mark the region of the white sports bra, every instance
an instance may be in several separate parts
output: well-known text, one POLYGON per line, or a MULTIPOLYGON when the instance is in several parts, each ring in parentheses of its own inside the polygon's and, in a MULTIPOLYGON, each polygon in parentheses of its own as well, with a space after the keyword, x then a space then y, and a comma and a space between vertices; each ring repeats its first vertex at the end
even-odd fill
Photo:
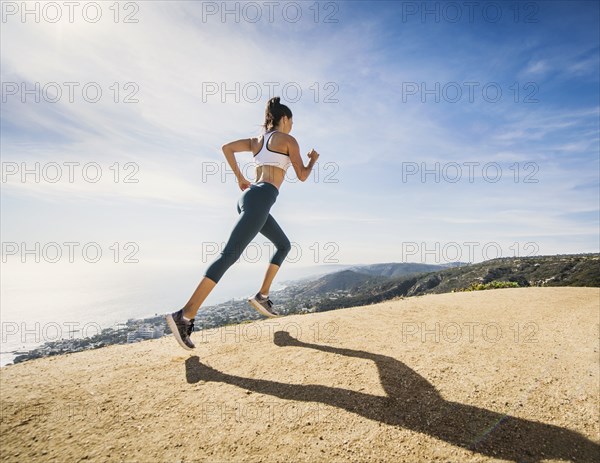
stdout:
POLYGON ((263 144, 260 151, 253 157, 258 166, 266 165, 279 167, 285 171, 291 165, 291 161, 289 155, 282 153, 270 150, 267 146, 272 136, 277 131, 272 131, 264 134, 263 139, 263 144))

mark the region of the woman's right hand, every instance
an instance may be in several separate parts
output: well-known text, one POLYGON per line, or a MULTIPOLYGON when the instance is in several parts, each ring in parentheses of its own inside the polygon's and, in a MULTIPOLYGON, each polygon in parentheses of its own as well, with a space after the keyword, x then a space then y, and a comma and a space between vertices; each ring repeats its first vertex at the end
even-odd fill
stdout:
POLYGON ((311 149, 307 156, 308 156, 313 163, 315 163, 317 160, 320 154, 313 149, 311 149))
POLYGON ((251 182, 246 179, 245 177, 242 177, 238 179, 238 184, 241 190, 244 191, 251 186, 251 182))

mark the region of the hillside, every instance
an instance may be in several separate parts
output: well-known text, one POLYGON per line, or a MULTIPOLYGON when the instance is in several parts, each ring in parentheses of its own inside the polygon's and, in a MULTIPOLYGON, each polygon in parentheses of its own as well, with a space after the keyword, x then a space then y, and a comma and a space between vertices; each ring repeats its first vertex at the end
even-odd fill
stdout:
MULTIPOLYGON (((514 258, 498 258, 479 263, 416 274, 410 274, 395 278, 377 277, 358 279, 354 286, 345 285, 346 294, 331 293, 336 289, 334 283, 339 272, 329 275, 329 293, 322 291, 318 300, 314 302, 317 311, 323 311, 346 307, 376 303, 394 298, 428 294, 437 294, 461 290, 475 283, 488 283, 494 281, 516 283, 519 287, 540 286, 577 286, 600 287, 600 254, 580 254, 573 255, 537 256, 514 258)), ((287 290, 293 291, 296 299, 301 300, 307 293, 305 284, 287 290)))
POLYGON ((305 283, 302 287, 302 296, 309 296, 338 291, 348 291, 365 284, 369 285, 383 280, 387 281, 388 277, 372 276, 352 270, 343 270, 338 272, 321 277, 316 280, 305 283))
POLYGON ((345 270, 351 270, 360 274, 393 278, 411 274, 435 271, 448 267, 463 265, 465 263, 457 263, 437 265, 416 263, 393 263, 363 264, 357 264, 353 265, 347 264, 321 264, 314 267, 315 273, 309 276, 292 280, 281 281, 285 286, 294 285, 298 285, 312 282, 322 277, 339 273, 345 270))
POLYGON ((363 265, 349 268, 350 270, 371 275, 384 276, 392 278, 405 276, 411 274, 430 272, 440 270, 446 266, 417 263, 378 263, 380 264, 363 265))
POLYGON ((597 461, 600 454, 598 412, 598 311, 600 295, 598 288, 532 287, 428 295, 321 313, 291 316, 193 333, 197 349, 189 354, 178 347, 171 336, 130 345, 119 345, 25 362, 0 369, 2 418, 0 422, 2 462, 212 462, 386 462, 597 461))
POLYGON ((348 291, 359 292, 367 288, 411 275, 442 270, 445 266, 415 263, 379 263, 381 264, 359 265, 353 266, 314 277, 293 281, 285 283, 291 287, 295 294, 302 297, 321 296, 331 293, 348 291))

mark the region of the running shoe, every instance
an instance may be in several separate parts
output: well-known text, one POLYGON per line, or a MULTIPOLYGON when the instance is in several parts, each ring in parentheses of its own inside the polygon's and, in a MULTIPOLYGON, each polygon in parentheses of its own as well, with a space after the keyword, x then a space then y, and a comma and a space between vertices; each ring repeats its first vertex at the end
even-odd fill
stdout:
POLYGON ((166 318, 167 323, 179 345, 187 350, 193 350, 195 346, 190 337, 194 327, 194 320, 193 318, 188 321, 183 318, 183 308, 177 311, 167 315, 166 318))
POLYGON ((253 308, 263 315, 270 317, 277 317, 281 315, 274 310, 273 309, 273 304, 269 297, 263 297, 259 292, 252 297, 247 300, 253 308))

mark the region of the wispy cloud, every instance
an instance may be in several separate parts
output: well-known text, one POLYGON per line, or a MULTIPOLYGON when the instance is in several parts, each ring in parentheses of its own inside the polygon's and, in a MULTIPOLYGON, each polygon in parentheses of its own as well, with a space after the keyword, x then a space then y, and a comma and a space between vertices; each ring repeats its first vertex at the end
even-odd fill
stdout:
POLYGON ((536 60, 529 63, 524 71, 524 74, 529 75, 538 76, 543 75, 550 71, 550 67, 547 62, 548 61, 542 60, 536 60))

